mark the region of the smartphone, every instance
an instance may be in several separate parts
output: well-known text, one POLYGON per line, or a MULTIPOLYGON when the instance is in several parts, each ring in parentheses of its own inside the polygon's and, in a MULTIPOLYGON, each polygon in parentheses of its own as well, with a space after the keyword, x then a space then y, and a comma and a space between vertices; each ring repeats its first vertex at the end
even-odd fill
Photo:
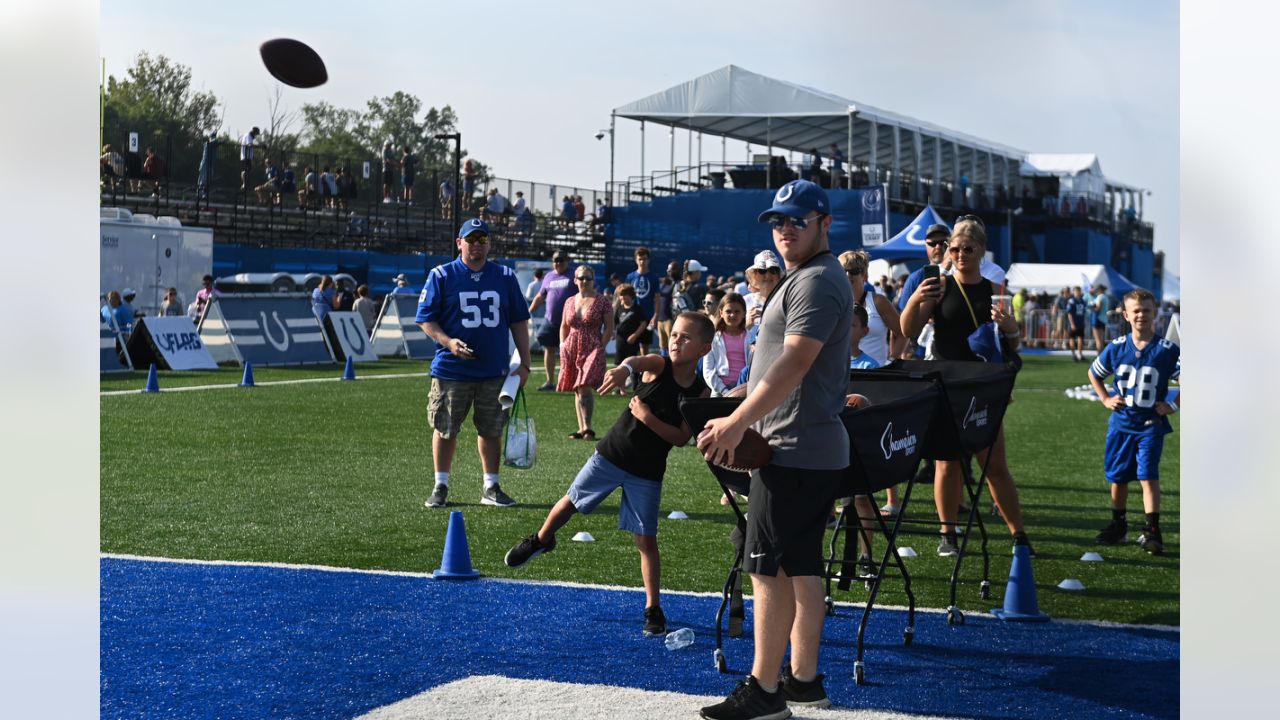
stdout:
POLYGON ((923 272, 922 280, 927 280, 933 278, 938 278, 940 275, 940 266, 931 264, 924 267, 923 272))

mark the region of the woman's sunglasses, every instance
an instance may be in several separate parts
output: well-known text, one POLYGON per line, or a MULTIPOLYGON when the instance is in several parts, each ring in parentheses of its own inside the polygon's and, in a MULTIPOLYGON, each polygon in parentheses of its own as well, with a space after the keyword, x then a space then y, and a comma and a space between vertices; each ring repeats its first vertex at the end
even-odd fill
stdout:
POLYGON ((976 250, 975 246, 971 245, 965 245, 963 246, 952 246, 948 247, 948 253, 954 255, 960 254, 962 252, 966 257, 974 254, 976 250))

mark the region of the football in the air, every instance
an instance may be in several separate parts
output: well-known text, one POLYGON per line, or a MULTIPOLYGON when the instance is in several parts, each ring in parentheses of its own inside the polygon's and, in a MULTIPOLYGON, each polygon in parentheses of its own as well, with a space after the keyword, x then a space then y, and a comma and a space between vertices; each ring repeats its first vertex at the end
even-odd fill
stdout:
POLYGON ((298 40, 286 38, 277 38, 261 43, 260 54, 265 65, 270 74, 281 82, 294 87, 303 88, 312 88, 324 84, 328 78, 326 67, 320 57, 312 48, 298 40))
POLYGON ((719 467, 738 472, 747 472, 765 466, 771 461, 773 452, 766 439, 758 432, 748 427, 744 433, 743 438, 735 448, 727 462, 716 463, 719 467))

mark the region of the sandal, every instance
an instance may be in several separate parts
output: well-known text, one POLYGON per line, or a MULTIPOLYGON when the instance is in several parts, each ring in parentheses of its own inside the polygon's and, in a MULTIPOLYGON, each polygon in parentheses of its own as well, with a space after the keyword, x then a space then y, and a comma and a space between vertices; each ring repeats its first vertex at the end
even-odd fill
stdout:
POLYGON ((585 431, 581 434, 584 439, 595 440, 596 438, 596 433, 590 429, 585 431))
POLYGON ((569 439, 580 440, 585 437, 584 433, 580 432, 573 432, 568 434, 569 439))

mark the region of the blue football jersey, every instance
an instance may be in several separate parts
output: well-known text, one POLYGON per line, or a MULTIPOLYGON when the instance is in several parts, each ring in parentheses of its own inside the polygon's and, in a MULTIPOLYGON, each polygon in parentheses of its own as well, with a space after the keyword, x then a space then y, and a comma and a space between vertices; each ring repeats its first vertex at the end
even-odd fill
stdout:
POLYGON ((480 271, 473 271, 458 259, 432 269, 420 294, 416 322, 435 322, 451 337, 460 339, 475 352, 475 360, 461 359, 442 346, 438 348, 431 366, 432 375, 441 379, 470 381, 496 378, 508 374, 511 355, 509 348, 510 324, 529 320, 530 314, 514 271, 490 260, 480 271))
POLYGON ((1132 433, 1171 432, 1172 428, 1167 418, 1156 414, 1155 405, 1158 401, 1166 401, 1169 381, 1180 378, 1180 347, 1168 339, 1154 338, 1141 351, 1134 345, 1131 335, 1126 334, 1108 344, 1090 367, 1090 373, 1101 381, 1115 374, 1114 391, 1125 400, 1125 406, 1112 414, 1109 423, 1109 430, 1132 433))

